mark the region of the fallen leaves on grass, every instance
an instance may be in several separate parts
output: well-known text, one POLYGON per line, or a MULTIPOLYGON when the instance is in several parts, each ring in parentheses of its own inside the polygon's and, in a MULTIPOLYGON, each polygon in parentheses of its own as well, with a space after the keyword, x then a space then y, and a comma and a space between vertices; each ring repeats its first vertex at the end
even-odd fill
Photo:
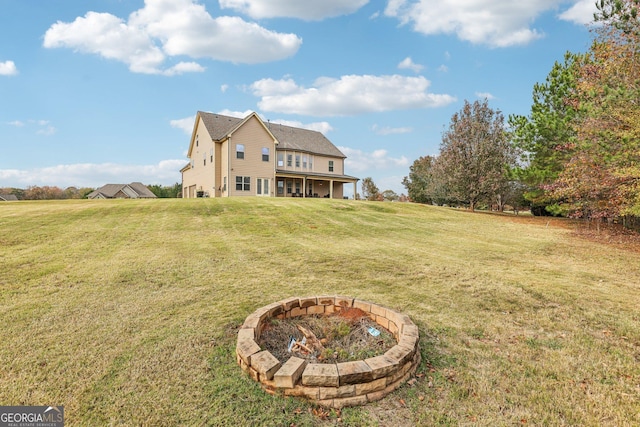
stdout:
POLYGON ((330 415, 330 411, 326 409, 319 407, 317 408, 310 408, 310 412, 316 417, 322 420, 326 420, 328 419, 330 415))

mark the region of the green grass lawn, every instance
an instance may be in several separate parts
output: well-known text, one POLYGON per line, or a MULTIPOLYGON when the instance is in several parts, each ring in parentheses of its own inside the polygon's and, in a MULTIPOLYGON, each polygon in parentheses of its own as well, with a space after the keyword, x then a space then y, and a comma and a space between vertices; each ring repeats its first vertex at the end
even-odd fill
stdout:
POLYGON ((436 425, 640 425, 640 252, 579 239, 570 228, 548 225, 547 219, 509 217, 409 204, 338 200, 241 198, 227 199, 14 202, 0 204, 0 405, 64 405, 67 425, 164 425, 265 426, 368 425, 393 426, 436 425), (378 402, 321 416, 305 401, 268 395, 238 368, 234 356, 237 328, 254 309, 289 296, 336 294, 366 299, 408 314, 420 328, 422 360, 416 380, 378 402))

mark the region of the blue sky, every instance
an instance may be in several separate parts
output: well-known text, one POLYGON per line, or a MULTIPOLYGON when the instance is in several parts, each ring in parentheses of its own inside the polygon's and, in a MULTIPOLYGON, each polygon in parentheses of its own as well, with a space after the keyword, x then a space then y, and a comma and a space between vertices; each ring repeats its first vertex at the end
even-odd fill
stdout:
POLYGON ((148 184, 171 185, 182 180, 179 171, 187 162, 186 153, 195 114, 198 110, 240 116, 256 111, 267 121, 320 130, 347 155, 345 173, 362 178, 371 176, 380 189, 406 192, 401 182, 415 158, 438 153, 442 132, 465 101, 488 98, 490 106, 508 114, 529 114, 533 84, 544 80, 555 61, 562 61, 565 51, 585 52, 592 38, 586 26, 595 10, 595 0, 217 0, 0 0, 0 187, 57 186, 97 187, 104 184, 138 181, 148 184))

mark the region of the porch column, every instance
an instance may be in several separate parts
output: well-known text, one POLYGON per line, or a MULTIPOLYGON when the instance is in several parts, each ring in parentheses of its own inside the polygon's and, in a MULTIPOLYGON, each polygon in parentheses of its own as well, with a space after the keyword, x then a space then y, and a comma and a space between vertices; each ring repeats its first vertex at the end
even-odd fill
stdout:
POLYGON ((303 195, 302 197, 306 198, 307 196, 307 187, 306 176, 303 176, 303 185, 302 187, 303 195))
POLYGON ((330 180, 329 197, 331 199, 333 199, 333 187, 334 181, 332 180, 330 180))
POLYGON ((354 181, 353 184, 353 196, 355 201, 357 199, 356 195, 357 197, 357 181, 354 181))

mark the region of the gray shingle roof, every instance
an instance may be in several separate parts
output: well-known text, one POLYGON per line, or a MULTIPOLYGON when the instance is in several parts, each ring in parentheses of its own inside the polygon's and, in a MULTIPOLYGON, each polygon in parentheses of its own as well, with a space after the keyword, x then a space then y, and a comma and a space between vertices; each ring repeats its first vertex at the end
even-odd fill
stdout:
POLYGON ((141 198, 156 198, 155 194, 149 190, 146 186, 139 182, 134 182, 130 184, 107 184, 95 190, 87 195, 88 198, 94 198, 100 194, 107 198, 112 198, 126 187, 130 187, 141 198))
MULTIPOLYGON (((266 126, 278 141, 277 150, 291 150, 342 158, 346 157, 339 149, 320 132, 273 123, 266 124, 266 126)), ((213 140, 221 140, 236 128, 244 119, 235 118, 218 114, 210 113, 199 111, 198 113, 202 119, 206 128, 213 140)))
POLYGON ((329 156, 344 158, 346 157, 338 148, 321 133, 316 131, 277 124, 272 123, 267 126, 279 143, 277 150, 291 150, 300 151, 329 156))
POLYGON ((199 111, 198 113, 202 119, 209 134, 214 141, 218 141, 223 139, 244 120, 242 119, 216 114, 199 111))
POLYGON ((12 194, 0 194, 0 201, 16 201, 18 200, 17 196, 16 196, 12 194))
POLYGON ((156 198, 156 195, 143 184, 140 182, 132 182, 129 186, 134 189, 137 194, 142 198, 156 198))

